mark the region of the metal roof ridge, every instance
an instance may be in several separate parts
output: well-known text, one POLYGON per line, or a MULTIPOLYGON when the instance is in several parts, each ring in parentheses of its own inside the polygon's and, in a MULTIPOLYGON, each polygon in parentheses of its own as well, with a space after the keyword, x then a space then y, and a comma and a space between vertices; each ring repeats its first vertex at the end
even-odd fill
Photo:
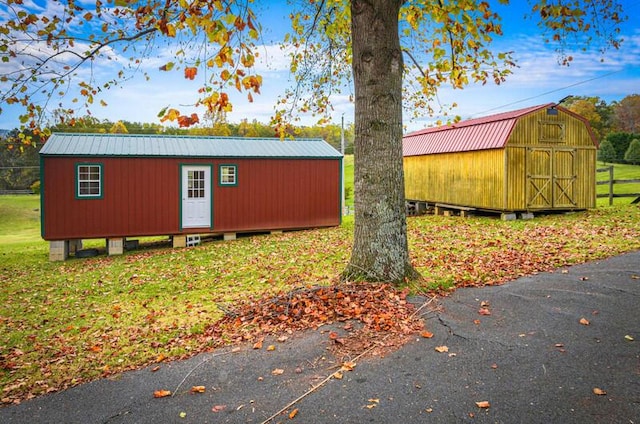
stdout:
POLYGON ((555 103, 548 103, 546 104, 538 105, 511 111, 503 112, 487 116, 469 119, 450 124, 422 129, 407 134, 403 137, 411 137, 416 136, 454 129, 493 123, 500 121, 512 120, 537 110, 548 107, 557 106, 555 103))
POLYGON ((114 138, 118 137, 129 138, 169 138, 190 139, 194 140, 199 139, 205 140, 240 141, 275 141, 284 142, 307 141, 327 141, 320 137, 299 137, 294 138, 264 137, 252 137, 230 136, 203 135, 179 134, 158 134, 136 133, 132 134, 126 133, 103 133, 81 132, 53 132, 51 135, 79 137, 93 136, 103 138, 114 138))

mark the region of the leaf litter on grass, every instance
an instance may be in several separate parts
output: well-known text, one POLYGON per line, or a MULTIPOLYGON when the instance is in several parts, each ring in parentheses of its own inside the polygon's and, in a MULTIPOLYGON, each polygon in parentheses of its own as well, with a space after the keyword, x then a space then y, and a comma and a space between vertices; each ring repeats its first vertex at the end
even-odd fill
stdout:
POLYGON ((266 294, 258 298, 251 298, 238 302, 228 310, 225 316, 205 330, 203 338, 219 339, 225 336, 236 342, 252 341, 260 347, 265 335, 278 336, 289 332, 315 328, 334 323, 346 323, 343 327, 347 335, 340 337, 334 332, 329 332, 328 339, 332 342, 331 347, 334 352, 343 354, 356 353, 376 347, 383 351, 398 345, 409 335, 417 332, 423 328, 423 323, 419 316, 414 315, 415 306, 407 301, 408 289, 400 290, 388 284, 354 283, 347 283, 339 285, 303 287, 274 295, 266 294), (360 322, 361 326, 355 326, 348 321, 360 322))
MULTIPOLYGON (((386 344, 402 343, 403 335, 421 324, 403 318, 411 314, 405 291, 386 285, 338 285, 335 278, 347 264, 352 237, 352 223, 342 227, 246 238, 229 243, 215 242, 188 249, 153 249, 131 252, 119 257, 101 257, 57 263, 48 262, 43 252, 23 264, 0 254, 0 380, 2 404, 9 404, 127 370, 185 357, 226 344, 247 341, 262 334, 283 334, 331 322, 344 322, 349 329, 331 343, 332 349, 359 351, 371 348, 381 331, 390 331, 386 344)), ((640 248, 640 208, 604 208, 575 214, 541 216, 529 221, 504 222, 493 218, 416 217, 408 219, 408 231, 413 265, 425 276, 425 282, 410 287, 413 292, 437 291, 444 294, 457 287, 499 284, 517 277, 605 257, 640 248)))

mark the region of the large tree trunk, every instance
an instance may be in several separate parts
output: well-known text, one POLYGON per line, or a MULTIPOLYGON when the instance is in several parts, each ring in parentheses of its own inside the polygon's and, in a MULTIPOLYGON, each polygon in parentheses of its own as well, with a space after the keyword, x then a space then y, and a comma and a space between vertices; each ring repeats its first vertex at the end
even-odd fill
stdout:
POLYGON ((398 16, 402 0, 351 0, 352 24, 353 70, 355 89, 355 225, 354 244, 350 262, 343 274, 343 278, 350 280, 382 281, 399 283, 419 276, 410 263, 407 242, 402 154, 402 88, 403 64, 398 33, 398 16))

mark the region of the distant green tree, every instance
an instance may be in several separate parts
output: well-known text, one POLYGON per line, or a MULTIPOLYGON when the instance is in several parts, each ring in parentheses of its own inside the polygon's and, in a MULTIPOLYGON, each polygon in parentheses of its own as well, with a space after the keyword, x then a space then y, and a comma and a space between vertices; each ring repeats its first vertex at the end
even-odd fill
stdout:
POLYGON ((600 144, 600 148, 598 151, 598 160, 599 160, 605 163, 611 163, 616 161, 616 152, 611 142, 607 138, 600 144))
POLYGON ((625 153, 629 147, 631 140, 637 137, 633 135, 635 134, 624 132, 615 132, 607 135, 606 140, 610 142, 615 152, 615 155, 611 161, 615 163, 623 163, 624 159, 625 153))
POLYGON ((624 160, 628 162, 635 165, 640 164, 640 139, 634 138, 631 142, 625 154, 624 160))

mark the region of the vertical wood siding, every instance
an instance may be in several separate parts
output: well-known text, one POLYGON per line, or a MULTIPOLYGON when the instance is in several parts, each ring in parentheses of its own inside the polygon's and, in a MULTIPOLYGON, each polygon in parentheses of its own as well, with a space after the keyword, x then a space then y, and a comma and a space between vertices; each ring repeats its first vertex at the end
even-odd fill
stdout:
POLYGON ((562 111, 558 111, 558 115, 547 115, 547 110, 543 109, 520 118, 513 130, 506 147, 507 163, 507 210, 524 210, 585 209, 595 207, 595 161, 596 149, 584 122, 562 111), (538 189, 544 190, 544 195, 536 196, 536 189, 531 179, 546 173, 548 177, 547 185, 543 188, 543 178, 537 178, 538 189), (569 177, 574 177, 573 182, 569 183, 569 177))
POLYGON ((214 231, 238 231, 303 228, 340 225, 340 162, 336 160, 321 160, 303 159, 297 160, 275 159, 271 160, 241 159, 236 161, 228 160, 223 163, 237 164, 238 182, 237 186, 225 187, 214 184, 214 231))
POLYGON ((405 197, 409 199, 494 209, 501 208, 504 197, 504 150, 500 149, 406 157, 404 161, 405 173, 405 197))
POLYGON ((257 231, 279 229, 307 228, 340 225, 340 160, 297 159, 293 160, 259 159, 210 159, 144 158, 44 157, 43 239, 49 240, 160 235, 178 234, 182 232, 202 233, 209 232, 257 231), (180 216, 180 164, 212 164, 213 229, 181 229, 180 216), (94 163, 103 165, 103 197, 99 199, 75 199, 75 175, 77 163, 94 163), (238 172, 238 185, 230 187, 218 185, 218 168, 219 164, 236 164, 238 172))
POLYGON ((568 209, 583 209, 595 207, 595 164, 596 150, 584 121, 559 110, 557 115, 548 115, 545 108, 519 118, 504 149, 485 150, 404 157, 406 199, 453 204, 500 211, 568 209))

